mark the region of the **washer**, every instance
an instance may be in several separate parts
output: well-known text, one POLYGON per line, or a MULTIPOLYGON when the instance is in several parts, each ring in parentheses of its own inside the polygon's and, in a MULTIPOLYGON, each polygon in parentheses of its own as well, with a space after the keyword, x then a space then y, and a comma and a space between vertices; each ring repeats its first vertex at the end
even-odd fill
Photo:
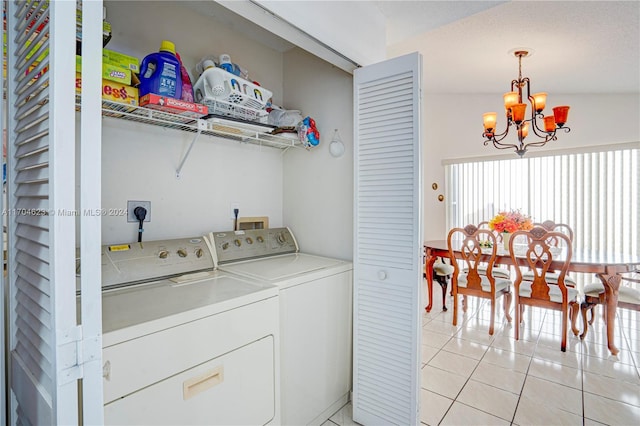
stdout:
POLYGON ((279 424, 279 325, 278 288, 264 282, 215 270, 212 254, 206 237, 190 238, 104 246, 102 250, 103 308, 103 357, 105 424, 279 424))
POLYGON ((237 231, 211 232, 210 238, 217 270, 253 279, 278 287, 280 296, 281 414, 282 424, 289 425, 321 424, 349 400, 349 392, 351 388, 352 354, 352 263, 342 260, 300 253, 296 240, 288 228, 273 228, 237 231))

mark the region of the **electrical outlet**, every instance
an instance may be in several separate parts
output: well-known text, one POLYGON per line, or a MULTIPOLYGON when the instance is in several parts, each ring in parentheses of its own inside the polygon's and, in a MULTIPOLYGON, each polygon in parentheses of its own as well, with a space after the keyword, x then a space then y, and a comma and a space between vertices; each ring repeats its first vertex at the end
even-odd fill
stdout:
POLYGON ((133 201, 129 200, 127 203, 127 222, 135 222, 135 223, 139 222, 135 216, 134 211, 136 207, 142 207, 146 209, 146 216, 144 222, 151 222, 151 201, 133 201))
POLYGON ((230 217, 231 219, 235 219, 235 215, 234 210, 237 209, 239 210, 240 208, 240 204, 238 203, 231 203, 230 206, 230 217))

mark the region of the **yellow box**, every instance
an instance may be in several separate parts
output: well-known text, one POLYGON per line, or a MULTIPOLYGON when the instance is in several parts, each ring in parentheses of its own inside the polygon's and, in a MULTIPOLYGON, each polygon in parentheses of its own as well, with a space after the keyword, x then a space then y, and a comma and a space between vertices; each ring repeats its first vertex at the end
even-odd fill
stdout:
POLYGON ((131 56, 118 52, 113 51, 108 49, 103 49, 103 63, 108 63, 122 67, 128 69, 133 72, 138 73, 139 71, 139 62, 138 58, 131 56))
MULTIPOLYGON (((134 106, 138 106, 138 89, 133 87, 116 82, 103 79, 102 82, 102 99, 134 106)), ((81 79, 81 73, 76 72, 76 93, 81 93, 82 88, 81 79)))
MULTIPOLYGON (((132 79, 132 74, 131 70, 122 67, 105 61, 103 57, 102 70, 102 78, 127 85, 131 85, 132 79)), ((81 56, 76 55, 76 72, 81 72, 81 62, 82 64, 81 56)))

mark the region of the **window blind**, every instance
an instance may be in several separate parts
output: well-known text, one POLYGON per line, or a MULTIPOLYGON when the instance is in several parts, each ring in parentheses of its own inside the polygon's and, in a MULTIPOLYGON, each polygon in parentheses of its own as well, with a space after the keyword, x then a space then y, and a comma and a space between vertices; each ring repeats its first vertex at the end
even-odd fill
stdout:
POLYGON ((640 245, 638 194, 640 187, 640 149, 633 148, 598 152, 564 154, 555 156, 489 161, 481 161, 449 164, 445 165, 447 194, 450 203, 447 207, 446 223, 447 229, 488 220, 500 211, 518 209, 532 217, 535 223, 549 220, 570 225, 574 231, 574 249, 579 250, 607 251, 625 253, 637 253, 640 245))

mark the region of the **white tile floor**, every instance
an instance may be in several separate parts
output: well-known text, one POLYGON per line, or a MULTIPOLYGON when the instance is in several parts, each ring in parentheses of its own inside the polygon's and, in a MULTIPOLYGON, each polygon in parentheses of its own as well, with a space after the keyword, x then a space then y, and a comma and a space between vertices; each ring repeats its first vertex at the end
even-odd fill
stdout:
MULTIPOLYGON (((520 341, 514 339, 514 324, 508 324, 501 313, 497 314, 494 337, 488 334, 489 305, 487 301, 469 297, 469 309, 464 315, 460 309, 457 327, 452 326, 452 298, 448 297, 446 313, 434 306, 433 312, 423 314, 422 349, 422 386, 420 402, 421 422, 427 425, 574 425, 640 425, 640 312, 618 309, 615 342, 621 352, 615 358, 609 354, 606 344, 606 332, 599 307, 596 320, 583 342, 569 331, 566 353, 560 351, 561 318, 558 312, 526 308, 520 341)), ((324 426, 353 425, 349 403, 325 422, 324 426)), ((434 301, 442 300, 440 286, 434 285, 434 301)), ((577 325, 582 329, 580 318, 577 325)))

